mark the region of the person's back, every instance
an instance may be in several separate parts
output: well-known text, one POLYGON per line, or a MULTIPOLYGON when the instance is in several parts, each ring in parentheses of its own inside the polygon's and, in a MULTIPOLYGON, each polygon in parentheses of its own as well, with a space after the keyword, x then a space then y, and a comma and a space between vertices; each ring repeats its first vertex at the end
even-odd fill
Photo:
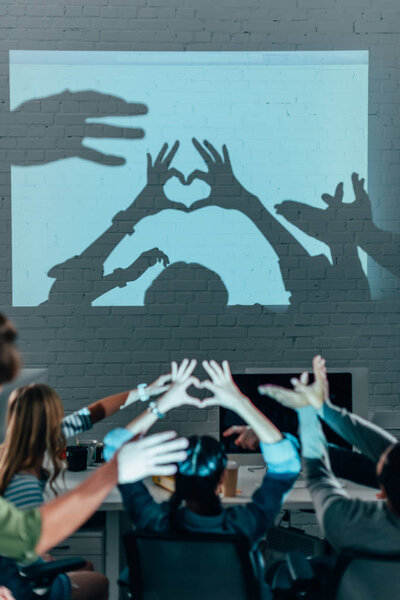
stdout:
MULTIPOLYGON (((180 464, 175 481, 175 492, 169 502, 156 503, 143 483, 124 486, 120 486, 125 508, 137 530, 159 532, 174 532, 178 535, 187 532, 202 534, 209 533, 222 535, 237 534, 247 540, 262 593, 262 597, 266 599, 271 597, 269 587, 265 584, 263 560, 258 548, 259 543, 272 523, 281 506, 283 497, 293 484, 298 473, 275 474, 273 467, 266 473, 260 488, 256 490, 250 502, 241 506, 222 507, 218 493, 220 485, 223 481, 227 459, 225 452, 219 442, 208 436, 200 437, 194 436, 189 439, 188 459, 180 464)), ((291 440, 285 439, 284 443, 291 445, 291 440)), ((298 452, 293 445, 293 455, 298 452)))
MULTIPOLYGON (((274 386, 265 386, 264 392, 285 405, 297 409, 298 413, 305 476, 314 504, 316 515, 327 540, 338 554, 350 552, 353 556, 358 553, 377 555, 400 554, 400 444, 392 435, 356 415, 335 406, 329 401, 329 392, 325 361, 319 356, 315 356, 313 362, 315 382, 307 386, 308 376, 294 382, 295 390, 288 390, 274 386), (327 451, 327 444, 320 422, 320 418, 349 444, 359 449, 365 456, 376 464, 377 480, 381 490, 376 501, 367 501, 351 498, 332 472, 327 451)), ((400 564, 390 564, 382 560, 370 561, 354 560, 346 570, 340 589, 339 600, 376 600, 380 598, 400 598, 400 564)))

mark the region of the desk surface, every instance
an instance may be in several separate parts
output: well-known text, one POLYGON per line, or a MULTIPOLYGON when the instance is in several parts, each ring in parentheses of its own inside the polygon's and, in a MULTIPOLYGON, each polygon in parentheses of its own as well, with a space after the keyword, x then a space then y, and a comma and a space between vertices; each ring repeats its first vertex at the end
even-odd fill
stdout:
MULTIPOLYGON (((259 486, 264 475, 264 469, 248 467, 239 467, 238 487, 240 491, 236 497, 232 498, 224 498, 222 503, 226 506, 239 505, 248 502, 254 492, 259 486)), ((287 497, 284 504, 284 508, 291 510, 309 509, 312 508, 312 501, 308 490, 305 486, 293 488, 287 497)), ((59 487, 61 491, 66 491, 75 488, 92 473, 96 467, 89 467, 86 471, 78 472, 71 472, 67 471, 65 475, 65 486, 60 479, 59 487)), ((345 488, 350 497, 370 501, 376 500, 376 490, 348 482, 345 482, 345 488)), ((113 511, 123 510, 122 500, 118 489, 114 488, 112 492, 108 495, 98 510, 113 511)), ((151 480, 147 480, 146 483, 155 500, 159 502, 165 501, 170 498, 170 493, 156 485, 151 480)))

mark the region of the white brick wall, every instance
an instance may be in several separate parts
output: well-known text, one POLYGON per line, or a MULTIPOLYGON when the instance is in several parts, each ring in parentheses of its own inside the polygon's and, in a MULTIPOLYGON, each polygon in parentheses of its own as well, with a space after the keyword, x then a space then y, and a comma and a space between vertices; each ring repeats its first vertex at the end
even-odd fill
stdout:
MULTIPOLYGON (((249 365, 288 366, 309 364, 314 351, 322 352, 332 366, 367 366, 370 371, 370 407, 388 410, 398 408, 400 385, 400 338, 398 282, 378 267, 372 270, 375 277, 386 281, 386 289, 394 291, 379 302, 363 303, 355 301, 304 302, 295 313, 273 315, 259 307, 217 313, 206 306, 201 314, 188 305, 184 316, 172 305, 152 310, 129 308, 73 309, 61 306, 38 307, 33 309, 11 309, 10 196, 10 177, 7 160, 9 149, 17 148, 17 137, 24 131, 16 131, 5 147, 0 147, 0 246, 0 302, 3 310, 14 318, 20 328, 20 343, 27 367, 50 365, 51 380, 64 397, 67 409, 76 409, 84 402, 130 386, 139 380, 154 377, 173 358, 180 359, 187 355, 230 359, 236 369, 249 365)), ((399 232, 400 152, 399 84, 400 14, 398 0, 222 0, 95 0, 60 2, 53 0, 8 1, 0 0, 0 111, 8 111, 8 49, 89 50, 370 50, 369 188, 376 222, 380 227, 399 232)), ((207 420, 183 408, 170 416, 171 424, 187 432, 216 430, 215 413, 210 412, 207 420)))

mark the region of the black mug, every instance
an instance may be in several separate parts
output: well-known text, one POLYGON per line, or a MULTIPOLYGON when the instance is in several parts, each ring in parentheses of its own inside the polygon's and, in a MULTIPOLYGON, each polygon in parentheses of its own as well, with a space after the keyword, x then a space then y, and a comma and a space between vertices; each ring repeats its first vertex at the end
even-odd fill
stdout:
POLYGON ((88 449, 84 446, 75 445, 73 446, 67 446, 67 459, 68 467, 67 467, 69 471, 81 471, 86 470, 87 466, 88 449))
POLYGON ((101 442, 97 442, 96 445, 96 454, 95 463, 100 463, 104 462, 103 454, 104 444, 101 442))

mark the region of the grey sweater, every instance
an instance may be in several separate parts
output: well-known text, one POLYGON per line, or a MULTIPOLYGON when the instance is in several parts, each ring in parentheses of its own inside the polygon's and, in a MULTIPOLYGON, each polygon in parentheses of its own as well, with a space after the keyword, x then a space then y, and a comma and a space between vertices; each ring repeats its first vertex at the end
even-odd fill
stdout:
MULTIPOLYGON (((304 467, 309 489, 313 500, 318 520, 330 544, 337 550, 351 550, 379 554, 400 553, 400 518, 390 511, 385 501, 365 501, 350 498, 331 470, 326 448, 326 441, 316 412, 311 406, 299 410, 300 433, 303 449, 304 467)), ((345 410, 326 402, 320 414, 321 418, 338 434, 376 463, 384 450, 397 441, 393 436, 369 422, 345 410)), ((400 563, 397 568, 389 567, 383 563, 358 561, 348 571, 343 581, 340 597, 349 600, 354 598, 362 600, 400 597, 400 563), (382 580, 386 582, 385 596, 381 596, 382 580), (392 576, 397 570, 398 576, 392 576)))

